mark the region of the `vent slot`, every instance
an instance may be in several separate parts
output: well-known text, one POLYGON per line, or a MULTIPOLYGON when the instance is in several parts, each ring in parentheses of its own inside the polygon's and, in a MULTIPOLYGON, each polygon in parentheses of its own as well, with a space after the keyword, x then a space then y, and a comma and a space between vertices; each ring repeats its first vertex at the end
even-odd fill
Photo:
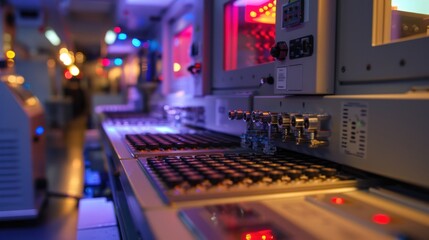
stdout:
POLYGON ((16 205, 22 202, 23 195, 22 197, 23 190, 21 185, 20 160, 20 152, 19 135, 19 131, 14 129, 0 129, 0 209, 6 209, 16 205))
POLYGON ((348 103, 342 103, 341 114, 341 133, 340 148, 343 153, 349 155, 364 159, 366 158, 367 146, 367 139, 368 117, 368 109, 367 104, 363 103, 350 102, 348 103))

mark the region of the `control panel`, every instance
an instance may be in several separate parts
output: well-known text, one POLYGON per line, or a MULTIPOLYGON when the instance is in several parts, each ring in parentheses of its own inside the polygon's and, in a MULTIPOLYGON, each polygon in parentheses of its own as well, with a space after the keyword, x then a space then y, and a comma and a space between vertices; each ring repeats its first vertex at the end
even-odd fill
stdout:
POLYGON ((274 142, 280 140, 283 142, 292 142, 298 145, 305 145, 311 148, 315 148, 328 145, 328 138, 330 135, 329 124, 330 116, 325 113, 308 113, 286 112, 253 111, 231 110, 228 115, 229 120, 242 120, 246 122, 247 130, 241 137, 242 139, 241 146, 245 148, 250 148, 256 151, 264 152, 266 154, 275 154, 277 149, 274 142))
POLYGON ((341 192, 311 195, 303 197, 295 197, 266 200, 255 202, 243 202, 231 204, 217 204, 200 207, 186 208, 180 211, 180 216, 187 226, 193 229, 198 235, 205 239, 347 239, 426 239, 428 232, 428 216, 417 211, 416 205, 406 206, 365 191, 345 191, 341 192))
POLYGON ((297 0, 293 1, 290 1, 282 7, 283 12, 282 13, 282 27, 284 28, 288 28, 293 27, 300 24, 304 22, 304 0, 297 0))
POLYGON ((276 31, 276 43, 272 48, 270 53, 276 59, 274 91, 275 94, 330 94, 334 93, 335 34, 336 0, 321 1, 323 0, 312 1, 306 0, 284 0, 278 2, 279 8, 277 8, 277 21, 282 24, 277 24, 276 31))

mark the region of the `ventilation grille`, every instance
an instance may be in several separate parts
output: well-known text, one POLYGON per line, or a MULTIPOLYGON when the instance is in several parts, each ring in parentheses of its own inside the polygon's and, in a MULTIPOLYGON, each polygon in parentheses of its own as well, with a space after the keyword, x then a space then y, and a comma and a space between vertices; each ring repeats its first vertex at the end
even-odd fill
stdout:
POLYGON ((4 129, 0 129, 0 209, 7 209, 22 202, 22 192, 20 171, 20 156, 19 135, 17 130, 4 129))
POLYGON ((343 153, 357 157, 362 158, 366 158, 367 147, 368 109, 367 104, 359 103, 343 103, 341 111, 341 135, 340 148, 343 153))

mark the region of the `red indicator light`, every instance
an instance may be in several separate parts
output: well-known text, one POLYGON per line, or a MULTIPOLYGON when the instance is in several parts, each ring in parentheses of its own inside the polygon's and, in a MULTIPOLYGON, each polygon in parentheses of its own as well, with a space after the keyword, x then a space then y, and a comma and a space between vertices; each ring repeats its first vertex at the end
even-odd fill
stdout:
POLYGON ((120 33, 121 32, 121 28, 119 27, 114 27, 113 31, 116 33, 120 33))
POLYGON ((101 64, 106 67, 107 66, 111 65, 110 64, 110 60, 106 58, 104 58, 101 60, 101 64))
POLYGON ((340 205, 345 203, 345 202, 344 198, 338 197, 333 197, 332 199, 331 197, 331 201, 333 204, 337 204, 340 205))
POLYGON ((375 223, 384 225, 389 224, 391 220, 389 216, 385 214, 375 214, 374 216, 373 214, 372 221, 375 223))
POLYGON ((274 238, 274 236, 271 230, 262 230, 260 231, 243 233, 241 239, 242 240, 273 240, 274 238))

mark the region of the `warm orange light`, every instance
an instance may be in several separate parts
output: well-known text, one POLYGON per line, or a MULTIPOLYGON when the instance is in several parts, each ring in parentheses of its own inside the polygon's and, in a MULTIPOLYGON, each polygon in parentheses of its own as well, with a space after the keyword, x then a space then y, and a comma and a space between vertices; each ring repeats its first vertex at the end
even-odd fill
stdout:
POLYGON ((246 6, 246 19, 244 19, 248 22, 251 22, 268 24, 272 24, 274 25, 276 20, 276 16, 275 11, 276 13, 276 7, 275 2, 270 1, 270 2, 265 5, 255 6, 246 6))
POLYGON ((62 47, 59 51, 60 54, 64 53, 68 53, 69 52, 68 49, 63 47, 63 49, 62 47))
POLYGON ((15 57, 15 52, 11 50, 8 50, 6 53, 7 58, 11 59, 15 57))
POLYGON ((181 69, 181 65, 178 63, 174 63, 173 66, 173 71, 175 72, 179 72, 181 69))
POLYGON ((54 68, 56 64, 54 59, 49 59, 48 58, 47 63, 48 68, 54 68))
POLYGON ((37 98, 33 97, 29 97, 31 98, 26 99, 26 101, 25 101, 27 105, 32 106, 36 105, 37 103, 37 98))
POLYGON ((101 76, 102 74, 103 76, 104 72, 103 68, 99 67, 98 66, 95 70, 96 74, 101 76))
POLYGON ((17 84, 21 84, 22 85, 25 81, 24 77, 22 76, 17 76, 16 78, 16 82, 17 84))
POLYGON ((75 56, 76 62, 77 63, 83 63, 85 58, 84 54, 81 52, 77 52, 75 56))
POLYGON ((330 199, 332 200, 331 201, 332 203, 340 205, 345 203, 345 202, 344 198, 338 197, 334 197, 330 199))
POLYGON ((246 240, 251 240, 251 234, 246 234, 246 240))
POLYGON ((78 67, 74 65, 73 65, 69 67, 69 71, 72 76, 76 76, 79 75, 80 71, 78 67))
POLYGON ((73 62, 73 60, 70 54, 71 53, 66 52, 62 52, 62 54, 61 52, 59 58, 63 63, 64 65, 68 66, 72 64, 73 62))

